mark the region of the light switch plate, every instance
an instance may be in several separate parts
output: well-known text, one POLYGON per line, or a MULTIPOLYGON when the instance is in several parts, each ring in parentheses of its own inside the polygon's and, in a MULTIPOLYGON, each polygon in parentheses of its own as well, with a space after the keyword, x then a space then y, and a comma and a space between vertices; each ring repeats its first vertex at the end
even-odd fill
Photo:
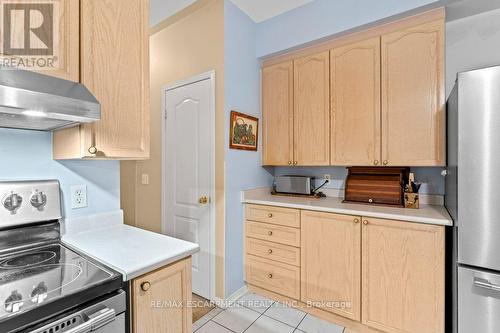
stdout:
POLYGON ((71 186, 71 208, 74 209, 78 209, 87 207, 87 189, 86 185, 75 185, 71 186))

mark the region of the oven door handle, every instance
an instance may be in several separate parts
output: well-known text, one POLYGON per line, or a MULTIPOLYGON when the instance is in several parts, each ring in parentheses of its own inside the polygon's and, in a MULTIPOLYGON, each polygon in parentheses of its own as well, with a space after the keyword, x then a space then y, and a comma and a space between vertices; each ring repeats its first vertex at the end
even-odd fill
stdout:
POLYGON ((115 320, 116 314, 114 309, 105 308, 90 315, 88 320, 81 324, 69 330, 63 333, 86 333, 94 331, 106 325, 115 320))

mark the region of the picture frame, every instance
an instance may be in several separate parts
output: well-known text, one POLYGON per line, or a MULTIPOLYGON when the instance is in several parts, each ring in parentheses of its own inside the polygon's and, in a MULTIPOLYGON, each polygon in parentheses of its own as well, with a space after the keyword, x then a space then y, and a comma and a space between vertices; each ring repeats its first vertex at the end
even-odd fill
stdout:
POLYGON ((229 143, 230 149, 244 150, 251 151, 258 151, 258 127, 259 119, 255 117, 235 111, 231 111, 230 118, 230 139, 229 143))

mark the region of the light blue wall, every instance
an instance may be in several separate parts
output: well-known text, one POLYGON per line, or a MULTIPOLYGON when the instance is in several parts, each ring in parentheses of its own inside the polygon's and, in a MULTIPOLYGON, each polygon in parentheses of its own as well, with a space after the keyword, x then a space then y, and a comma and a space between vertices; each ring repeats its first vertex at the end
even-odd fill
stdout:
POLYGON ((0 129, 0 180, 26 180, 49 179, 58 179, 61 184, 63 204, 63 216, 68 217, 76 217, 120 209, 120 176, 119 161, 82 161, 76 160, 59 162, 52 160, 52 153, 51 132, 45 132, 5 129, 0 129), (72 210, 70 206, 70 185, 87 185, 88 207, 82 209, 72 210))
MULTIPOLYGON (((226 123, 226 133, 229 133, 230 113, 233 110, 261 118, 260 105, 260 65, 258 60, 255 56, 256 36, 256 24, 229 0, 225 0, 225 68, 224 75, 226 123)), ((257 152, 228 149, 230 137, 226 136, 226 191, 225 262, 226 296, 230 295, 243 285, 243 207, 241 203, 240 191, 268 185, 272 182, 272 175, 261 167, 261 146, 257 152)))
POLYGON ((344 1, 332 0, 315 0, 310 3, 260 23, 257 29, 257 56, 260 57, 283 51, 290 48, 319 39, 391 16, 436 2, 436 0, 355 0, 344 1))
MULTIPOLYGON (((276 167, 274 171, 276 176, 283 175, 296 175, 313 176, 317 178, 320 186, 322 183, 323 176, 327 174, 331 175, 332 181, 330 184, 326 184, 324 188, 337 189, 344 189, 346 174, 347 176, 347 171, 345 167, 296 167, 292 168, 288 167, 276 167)), ((441 174, 442 168, 437 168, 431 167, 425 168, 419 167, 421 168, 411 168, 411 171, 415 173, 416 181, 423 183, 419 193, 427 194, 444 195, 445 193, 445 185, 444 178, 441 174)))

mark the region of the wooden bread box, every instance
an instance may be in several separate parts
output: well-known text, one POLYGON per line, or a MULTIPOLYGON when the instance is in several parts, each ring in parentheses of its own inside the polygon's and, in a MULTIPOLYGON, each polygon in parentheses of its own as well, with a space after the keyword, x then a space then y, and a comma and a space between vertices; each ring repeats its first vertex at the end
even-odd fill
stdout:
POLYGON ((370 204, 399 206, 404 207, 404 185, 407 180, 410 169, 405 167, 348 167, 348 174, 346 180, 344 202, 365 203, 370 204))

